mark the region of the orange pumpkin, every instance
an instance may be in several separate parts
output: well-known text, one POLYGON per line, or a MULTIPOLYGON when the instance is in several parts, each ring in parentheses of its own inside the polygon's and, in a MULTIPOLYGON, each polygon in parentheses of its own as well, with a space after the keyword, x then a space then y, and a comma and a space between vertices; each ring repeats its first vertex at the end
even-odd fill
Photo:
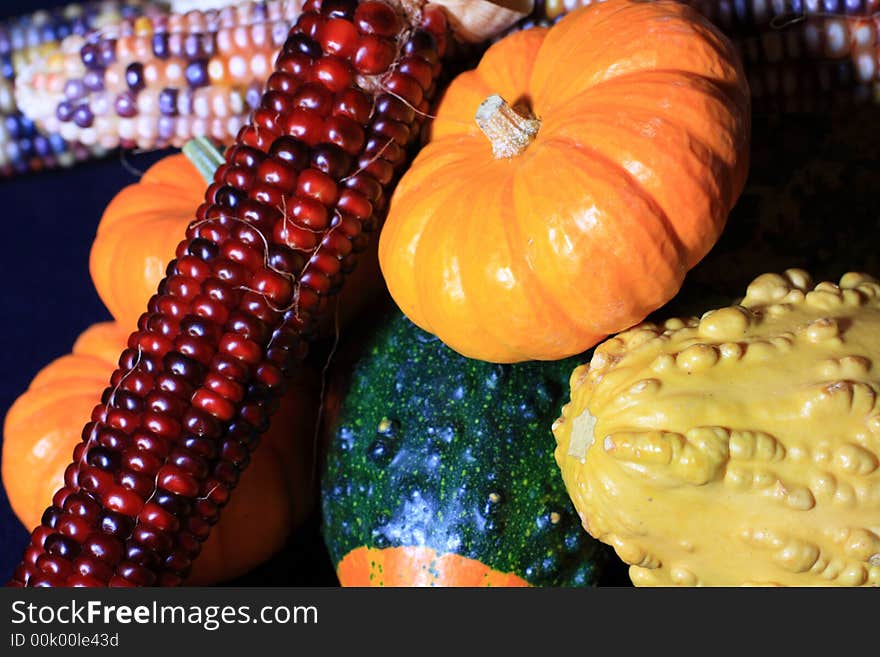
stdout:
POLYGON ((497 362, 558 359, 585 351, 606 335, 630 327, 670 299, 681 286, 684 276, 714 245, 747 177, 750 130, 750 101, 746 78, 731 42, 695 11, 682 3, 666 1, 609 0, 574 11, 550 29, 534 29, 512 34, 489 48, 476 70, 464 73, 452 82, 439 106, 430 142, 424 147, 394 193, 378 250, 381 267, 392 296, 412 321, 466 356, 497 362))
MULTIPOLYGON (((318 406, 317 377, 304 371, 291 385, 241 480, 194 565, 188 584, 210 584, 239 576, 264 561, 281 548, 292 530, 303 522, 316 503, 316 483, 313 478, 314 434, 318 406)), ((28 528, 37 526, 55 491, 63 485, 64 470, 69 464, 74 447, 81 439, 84 418, 88 418, 109 380, 129 333, 116 322, 94 324, 79 336, 71 353, 56 359, 37 374, 26 392, 15 401, 5 418, 2 463, 2 477, 12 509, 28 528)))
MULTIPOLYGON (((184 237, 188 224, 194 220, 196 208, 204 201, 205 178, 187 156, 181 153, 163 158, 146 171, 140 181, 121 190, 110 202, 103 213, 90 254, 90 272, 96 290, 113 317, 124 326, 134 330, 140 317, 165 274, 167 264, 174 256, 176 247, 184 237)), ((357 269, 349 278, 338 299, 340 324, 344 324, 357 314, 364 304, 384 288, 376 254, 375 240, 371 240, 372 248, 360 256, 357 269)), ((334 330, 333 322, 328 321, 323 328, 326 332, 334 330)))

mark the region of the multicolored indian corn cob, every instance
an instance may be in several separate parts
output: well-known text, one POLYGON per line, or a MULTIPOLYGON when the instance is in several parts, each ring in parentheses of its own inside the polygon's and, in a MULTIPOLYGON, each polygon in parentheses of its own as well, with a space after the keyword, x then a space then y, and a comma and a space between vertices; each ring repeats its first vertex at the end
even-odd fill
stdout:
POLYGON ((445 9, 383 0, 310 0, 284 43, 251 121, 237 135, 162 280, 81 437, 60 489, 35 530, 11 584, 19 586, 175 585, 181 583, 248 461, 284 386, 285 375, 305 356, 314 327, 384 216, 389 195, 417 140, 438 80, 449 40, 445 9))
POLYGON ((771 28, 738 38, 736 43, 747 69, 754 102, 758 106, 783 111, 807 110, 812 111, 861 102, 880 102, 880 16, 853 15, 808 15, 805 19, 777 28, 771 28))
MULTIPOLYGON (((769 27, 779 27, 804 19, 819 17, 868 17, 876 13, 880 7, 880 1, 876 0, 677 0, 694 7, 732 37, 742 33, 751 33, 758 29, 769 27)), ((605 0, 536 0, 535 7, 537 13, 551 19, 582 6, 593 4, 605 0)))
POLYGON ((147 149, 181 145, 193 137, 209 136, 223 143, 230 143, 259 102, 262 88, 290 26, 300 14, 303 0, 269 0, 229 5, 218 10, 196 11, 123 21, 83 37, 72 37, 64 41, 60 51, 25 68, 16 80, 16 98, 20 108, 44 130, 90 145, 97 144, 107 149, 120 146, 147 149))
POLYGON ((108 25, 143 15, 157 15, 165 11, 154 3, 143 0, 101 0, 101 1, 67 5, 63 7, 12 18, 0 22, 0 119, 0 177, 27 171, 68 165, 104 151, 100 148, 90 149, 78 143, 68 143, 58 135, 39 131, 32 120, 20 112, 14 97, 14 83, 16 75, 28 65, 59 49, 62 40, 72 35, 84 35, 108 25))
MULTIPOLYGON (((70 37, 62 51, 30 66, 16 84, 18 103, 42 131, 76 141, 102 152, 120 145, 145 149, 180 145, 193 136, 207 135, 228 144, 254 107, 268 66, 286 31, 285 19, 292 21, 300 11, 302 0, 264 0, 236 5, 236 0, 178 0, 173 8, 224 7, 123 21, 89 36, 70 37)), ((696 7, 733 37, 743 57, 752 85, 755 108, 759 111, 813 111, 880 99, 880 48, 877 12, 880 0, 680 0, 696 7)), ((535 11, 516 28, 558 19, 566 11, 603 0, 538 0, 535 11)), ((45 138, 38 143, 41 153, 51 149, 45 138)), ((24 145, 30 146, 35 138, 25 137, 24 145)))

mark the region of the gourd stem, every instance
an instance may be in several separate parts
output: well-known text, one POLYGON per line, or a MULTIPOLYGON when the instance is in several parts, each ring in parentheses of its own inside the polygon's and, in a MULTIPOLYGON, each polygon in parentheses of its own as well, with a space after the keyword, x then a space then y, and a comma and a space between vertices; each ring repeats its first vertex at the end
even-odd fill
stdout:
POLYGON ((538 118, 523 115, 512 107, 499 95, 494 94, 484 100, 479 106, 475 115, 475 120, 478 126, 491 142, 495 159, 511 158, 519 155, 525 151, 535 138, 540 128, 541 122, 538 118))
POLYGON ((208 138, 201 136, 186 142, 182 148, 183 152, 189 160, 198 170, 207 183, 213 182, 215 172, 218 167, 225 162, 223 155, 213 144, 208 138))

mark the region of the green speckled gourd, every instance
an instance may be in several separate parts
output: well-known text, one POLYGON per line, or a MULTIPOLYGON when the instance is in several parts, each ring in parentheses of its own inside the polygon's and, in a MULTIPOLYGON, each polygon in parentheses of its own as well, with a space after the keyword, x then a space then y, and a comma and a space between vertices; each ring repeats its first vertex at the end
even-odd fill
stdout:
POLYGON ((562 407, 567 378, 577 358, 558 362, 499 365, 463 358, 395 311, 386 312, 363 342, 344 390, 330 388, 328 406, 330 442, 322 484, 325 539, 342 586, 587 586, 610 583, 628 583, 622 561, 584 532, 569 500, 553 458, 554 441, 549 427, 562 407))

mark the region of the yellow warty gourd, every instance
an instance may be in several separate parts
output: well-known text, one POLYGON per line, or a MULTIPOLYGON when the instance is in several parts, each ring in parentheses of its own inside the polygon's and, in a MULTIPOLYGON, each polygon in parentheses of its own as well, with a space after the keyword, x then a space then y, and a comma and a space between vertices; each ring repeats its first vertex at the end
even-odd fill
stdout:
POLYGON ((590 363, 576 368, 571 377, 571 400, 552 428, 557 441, 556 457, 568 490, 588 532, 613 547, 630 566, 630 576, 637 586, 701 585, 880 586, 880 322, 880 282, 863 274, 847 273, 837 285, 826 281, 814 286, 804 270, 788 270, 784 275, 766 274, 754 280, 741 304, 708 312, 698 319, 670 319, 661 326, 644 323, 597 346, 590 363))

